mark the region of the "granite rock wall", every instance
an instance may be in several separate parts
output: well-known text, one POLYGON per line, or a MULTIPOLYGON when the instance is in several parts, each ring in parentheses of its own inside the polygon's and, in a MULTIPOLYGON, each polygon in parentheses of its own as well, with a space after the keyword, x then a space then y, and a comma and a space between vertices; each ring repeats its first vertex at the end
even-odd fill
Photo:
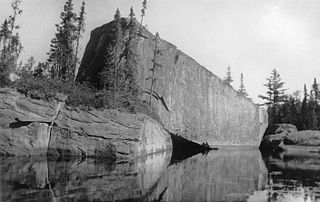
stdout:
MULTIPOLYGON (((267 115, 266 111, 255 104, 249 99, 242 96, 230 86, 226 84, 218 77, 184 53, 175 46, 166 41, 161 39, 159 42, 159 49, 162 53, 156 58, 156 63, 161 65, 161 67, 157 67, 155 73, 156 82, 154 88, 155 92, 160 96, 160 99, 153 98, 152 103, 166 128, 172 132, 177 133, 190 140, 200 143, 207 142, 211 145, 248 145, 258 147, 268 123, 267 115)), ((85 81, 93 83, 99 79, 99 74, 103 66, 104 51, 110 42, 109 40, 112 36, 114 23, 111 22, 93 30, 82 61, 77 78, 80 82, 85 81)), ((143 28, 141 34, 145 37, 140 37, 136 47, 135 46, 136 60, 137 80, 142 93, 149 90, 151 85, 151 80, 146 79, 151 75, 150 68, 153 68, 153 61, 155 42, 155 36, 143 28)), ((146 93, 141 95, 144 101, 149 101, 149 94, 146 93)))

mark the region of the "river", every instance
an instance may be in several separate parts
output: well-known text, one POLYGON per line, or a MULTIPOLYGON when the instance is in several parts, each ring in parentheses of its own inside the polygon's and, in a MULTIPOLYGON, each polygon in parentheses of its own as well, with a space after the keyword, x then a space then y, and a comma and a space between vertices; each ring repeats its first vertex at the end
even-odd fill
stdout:
POLYGON ((223 148, 204 154, 200 153, 185 159, 171 159, 172 151, 163 152, 131 161, 110 162, 106 160, 82 159, 58 159, 43 157, 21 158, 12 157, 0 159, 0 189, 1 201, 255 201, 320 201, 320 154, 304 154, 291 156, 283 154, 275 156, 262 156, 259 150, 232 148, 223 148))

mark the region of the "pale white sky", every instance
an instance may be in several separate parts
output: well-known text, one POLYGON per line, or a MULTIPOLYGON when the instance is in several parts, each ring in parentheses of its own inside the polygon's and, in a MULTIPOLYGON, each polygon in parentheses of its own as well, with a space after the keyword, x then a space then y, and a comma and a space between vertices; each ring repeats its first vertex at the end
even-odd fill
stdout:
MULTIPOLYGON (((158 31, 162 38, 174 44, 181 50, 186 53, 215 74, 222 78, 225 76, 226 68, 230 64, 234 80, 233 85, 237 90, 239 86, 240 74, 244 73, 244 82, 250 97, 259 102, 257 95, 267 91, 263 85, 273 68, 277 68, 290 93, 297 89, 302 90, 304 82, 309 88, 315 76, 320 80, 320 1, 316 0, 189 0, 149 0, 145 23, 150 31, 154 33, 158 31)), ((44 61, 47 57, 50 41, 53 37, 56 30, 54 24, 59 23, 59 15, 63 8, 65 0, 23 0, 22 4, 23 14, 19 18, 18 22, 21 26, 20 33, 24 49, 21 59, 24 61, 31 56, 35 57, 37 61, 44 61)), ((86 30, 82 42, 81 56, 89 39, 91 29, 111 21, 117 7, 120 9, 122 16, 127 16, 132 5, 136 14, 140 16, 141 0, 87 0, 86 30)), ((0 0, 0 19, 1 23, 11 12, 10 0, 0 0)), ((81 0, 75 0, 75 10, 79 10, 81 0)))

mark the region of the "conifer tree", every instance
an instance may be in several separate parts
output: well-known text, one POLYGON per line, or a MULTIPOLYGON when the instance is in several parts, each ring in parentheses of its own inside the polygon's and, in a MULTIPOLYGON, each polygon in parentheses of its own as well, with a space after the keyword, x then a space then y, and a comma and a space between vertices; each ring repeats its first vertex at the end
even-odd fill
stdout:
POLYGON ((74 76, 75 69, 74 58, 74 45, 76 38, 76 33, 77 29, 76 22, 76 15, 73 10, 74 9, 73 0, 68 0, 65 2, 64 9, 59 16, 61 20, 60 24, 56 24, 57 32, 51 42, 51 48, 49 54, 48 52, 49 57, 48 61, 51 67, 51 77, 56 78, 61 78, 65 80, 73 80, 74 76))
POLYGON ((114 87, 113 86, 114 97, 114 102, 116 102, 117 104, 118 98, 118 91, 119 93, 118 84, 119 80, 118 79, 118 72, 119 66, 121 63, 120 56, 122 49, 122 37, 123 35, 121 23, 121 16, 120 11, 121 10, 117 9, 114 18, 116 29, 115 35, 114 54, 114 78, 113 76, 114 82, 113 81, 114 87))
POLYGON ((239 90, 238 90, 240 94, 246 97, 248 96, 248 95, 244 86, 243 79, 243 73, 241 73, 240 80, 240 85, 239 90))
POLYGON ((151 79, 150 93, 149 102, 150 107, 151 105, 152 98, 154 91, 154 85, 156 80, 155 76, 156 70, 158 67, 161 67, 161 64, 157 63, 157 58, 159 54, 161 54, 160 50, 159 49, 159 43, 160 37, 158 31, 156 34, 155 41, 155 45, 154 49, 153 60, 152 59, 153 66, 150 70, 152 74, 151 77, 148 77, 147 80, 151 79))
POLYGON ((314 80, 312 87, 312 93, 314 97, 314 101, 317 103, 319 103, 319 98, 320 100, 319 95, 319 90, 318 85, 315 77, 314 80))
POLYGON ((135 16, 133 9, 131 7, 129 17, 129 21, 122 20, 119 9, 118 8, 114 17, 114 27, 115 25, 114 37, 108 41, 105 54, 104 66, 101 72, 100 77, 100 84, 103 89, 107 92, 112 93, 113 97, 113 107, 117 108, 119 103, 120 104, 129 100, 136 100, 138 96, 138 92, 136 66, 136 55, 134 51, 136 47, 138 38, 138 33, 136 30, 135 21, 134 15, 135 16), (127 24, 123 23, 126 22, 127 24))
POLYGON ((231 69, 229 65, 227 68, 227 71, 226 76, 223 81, 227 84, 230 85, 231 85, 231 84, 233 81, 231 73, 231 69))
POLYGON ((135 49, 137 45, 138 37, 135 24, 135 16, 132 6, 130 9, 129 18, 129 22, 127 26, 128 32, 128 38, 125 40, 124 49, 122 54, 125 60, 123 72, 124 74, 123 82, 124 86, 124 92, 129 95, 132 99, 137 99, 138 93, 136 65, 136 54, 134 53, 134 49, 135 49))
POLYGON ((141 28, 143 24, 143 20, 145 16, 147 7, 147 0, 143 0, 142 4, 141 15, 141 23, 140 21, 141 28))
POLYGON ((20 7, 21 0, 13 0, 11 4, 12 9, 13 13, 8 18, 3 21, 5 22, 1 25, 0 34, 0 86, 6 85, 8 81, 8 75, 12 72, 16 70, 17 66, 17 61, 20 54, 22 50, 22 46, 21 44, 19 35, 17 31, 19 27, 16 23, 16 19, 18 15, 21 15, 22 11, 20 7))
POLYGON ((280 120, 276 118, 279 111, 279 106, 284 100, 284 95, 285 89, 283 89, 284 82, 281 81, 280 75, 277 71, 276 69, 273 69, 269 78, 267 78, 267 83, 263 85, 266 86, 268 90, 267 91, 267 96, 261 95, 258 97, 266 101, 264 104, 268 106, 269 118, 269 123, 275 123, 280 120))
POLYGON ((80 38, 82 37, 82 33, 86 30, 84 29, 85 25, 85 22, 84 24, 85 18, 85 1, 83 1, 80 10, 79 17, 77 19, 78 24, 77 25, 76 41, 75 56, 75 62, 74 66, 76 67, 77 63, 79 59, 78 58, 78 54, 80 38))

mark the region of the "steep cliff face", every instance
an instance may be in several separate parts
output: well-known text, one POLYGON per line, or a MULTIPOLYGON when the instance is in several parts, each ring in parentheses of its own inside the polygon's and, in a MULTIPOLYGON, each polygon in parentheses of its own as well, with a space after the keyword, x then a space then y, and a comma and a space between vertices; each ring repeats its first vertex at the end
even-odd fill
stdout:
MULTIPOLYGON (((155 92, 161 96, 170 110, 166 109, 160 99, 153 99, 152 103, 160 117, 166 128, 173 132, 178 133, 186 138, 200 143, 207 142, 211 145, 250 145, 257 146, 259 145, 263 134, 267 126, 267 115, 265 110, 261 109, 250 100, 240 95, 230 86, 225 84, 222 80, 192 59, 173 45, 164 40, 160 40, 159 47, 161 54, 155 61, 163 67, 156 68, 155 75, 156 80, 154 88, 155 92)), ((110 23, 94 29, 91 34, 91 38, 86 49, 79 72, 78 81, 90 81, 97 80, 99 73, 102 69, 103 53, 108 43, 108 39, 112 25, 114 24, 110 23)), ((145 79, 151 75, 150 69, 152 65, 155 43, 155 36, 143 28, 142 35, 147 37, 140 37, 139 41, 135 50, 138 75, 138 82, 142 92, 151 88, 150 80, 145 79)), ((143 94, 141 99, 148 100, 148 94, 143 94)))
POLYGON ((50 102, 41 101, 28 98, 12 89, 0 89, 0 155, 28 156, 39 155, 68 156, 78 156, 128 159, 153 153, 171 148, 171 138, 165 129, 155 121, 142 114, 131 114, 123 113, 113 110, 105 110, 101 111, 97 110, 90 111, 78 110, 71 110, 63 106, 63 96, 50 102))

